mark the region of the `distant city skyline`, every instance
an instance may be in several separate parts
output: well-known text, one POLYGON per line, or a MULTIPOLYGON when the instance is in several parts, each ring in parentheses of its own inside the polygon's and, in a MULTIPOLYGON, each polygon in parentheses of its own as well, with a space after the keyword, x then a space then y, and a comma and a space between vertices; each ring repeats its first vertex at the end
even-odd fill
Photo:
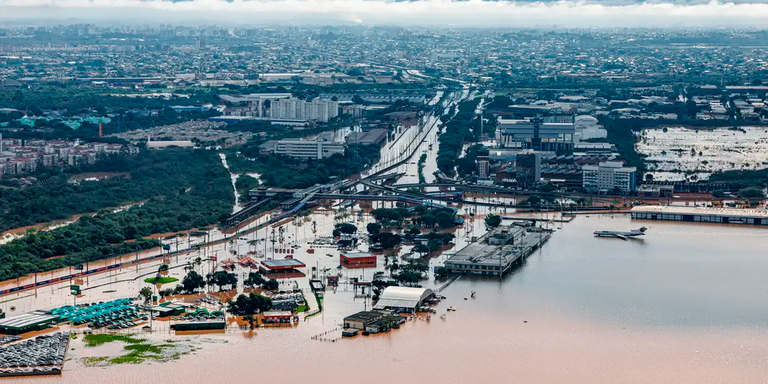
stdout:
POLYGON ((690 26, 713 27, 768 27, 768 3, 761 1, 727 3, 696 1, 654 2, 616 1, 558 1, 546 2, 421 0, 417 1, 347 0, 273 0, 259 1, 237 0, 200 0, 182 1, 160 0, 0 0, 0 24, 72 23, 83 22, 116 23, 139 23, 265 25, 340 24, 469 27, 679 27, 690 26))

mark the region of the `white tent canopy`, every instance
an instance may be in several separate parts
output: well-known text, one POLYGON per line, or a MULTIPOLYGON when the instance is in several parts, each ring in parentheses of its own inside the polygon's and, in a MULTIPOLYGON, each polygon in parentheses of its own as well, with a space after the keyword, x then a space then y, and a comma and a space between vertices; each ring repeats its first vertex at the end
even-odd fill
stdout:
POLYGON ((414 310, 418 306, 426 299, 435 293, 430 289, 393 286, 389 287, 385 288, 374 308, 378 310, 396 308, 406 308, 414 310))

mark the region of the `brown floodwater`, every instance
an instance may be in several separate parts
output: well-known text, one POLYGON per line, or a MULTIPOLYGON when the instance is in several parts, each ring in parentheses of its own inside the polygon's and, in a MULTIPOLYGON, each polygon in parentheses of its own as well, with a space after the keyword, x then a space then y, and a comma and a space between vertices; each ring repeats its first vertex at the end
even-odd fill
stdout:
MULTIPOLYGON (((291 328, 270 328, 244 332, 233 325, 223 334, 176 336, 165 330, 147 336, 161 341, 171 338, 201 346, 193 354, 172 362, 95 368, 82 366, 78 358, 91 355, 75 339, 62 377, 23 379, 18 382, 55 383, 130 383, 150 381, 230 382, 331 383, 388 383, 405 381, 455 383, 761 383, 768 381, 768 284, 767 231, 762 228, 653 222, 645 239, 625 241, 592 237, 596 229, 631 229, 644 224, 622 216, 590 216, 562 225, 545 246, 505 279, 463 277, 441 292, 448 298, 437 307, 438 315, 407 322, 402 328, 383 335, 339 339, 338 327, 344 316, 371 306, 343 286, 335 293, 327 291, 323 313, 291 328), (458 311, 446 313, 447 306, 454 306, 458 311)), ((325 257, 326 250, 318 249, 315 255, 302 254, 306 262, 331 265, 337 262, 325 257)), ((460 244, 474 233, 466 228, 457 232, 460 244)), ((431 262, 439 265, 442 255, 431 262)), ((431 280, 424 285, 437 286, 431 280)))

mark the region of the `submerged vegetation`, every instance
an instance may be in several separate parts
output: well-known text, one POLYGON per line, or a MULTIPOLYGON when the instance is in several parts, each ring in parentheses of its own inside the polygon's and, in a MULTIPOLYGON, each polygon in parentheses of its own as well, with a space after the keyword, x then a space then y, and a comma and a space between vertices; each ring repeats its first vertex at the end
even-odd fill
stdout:
POLYGON ((133 364, 138 364, 150 359, 161 361, 172 360, 178 359, 182 355, 187 353, 193 349, 170 341, 163 344, 151 344, 148 340, 136 338, 129 336, 110 334, 87 334, 84 339, 86 347, 96 347, 113 342, 121 342, 126 344, 123 349, 128 353, 115 357, 90 357, 84 359, 84 364, 89 365, 120 364, 128 363, 133 364))

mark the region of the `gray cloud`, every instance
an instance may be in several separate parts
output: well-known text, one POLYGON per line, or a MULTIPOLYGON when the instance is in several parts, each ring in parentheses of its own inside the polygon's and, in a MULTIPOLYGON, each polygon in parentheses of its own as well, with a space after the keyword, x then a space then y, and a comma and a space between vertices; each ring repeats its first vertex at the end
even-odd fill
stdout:
POLYGON ((768 26, 768 4, 761 2, 722 3, 716 2, 660 2, 652 1, 637 3, 630 0, 618 0, 605 2, 565 1, 545 2, 420 0, 414 1, 350 0, 200 0, 178 1, 156 0, 0 0, 0 20, 7 23, 21 21, 34 22, 73 21, 138 23, 207 23, 248 25, 279 24, 336 24, 453 26, 508 27, 557 26, 568 27, 631 27, 635 26, 658 27, 693 26, 768 26))

